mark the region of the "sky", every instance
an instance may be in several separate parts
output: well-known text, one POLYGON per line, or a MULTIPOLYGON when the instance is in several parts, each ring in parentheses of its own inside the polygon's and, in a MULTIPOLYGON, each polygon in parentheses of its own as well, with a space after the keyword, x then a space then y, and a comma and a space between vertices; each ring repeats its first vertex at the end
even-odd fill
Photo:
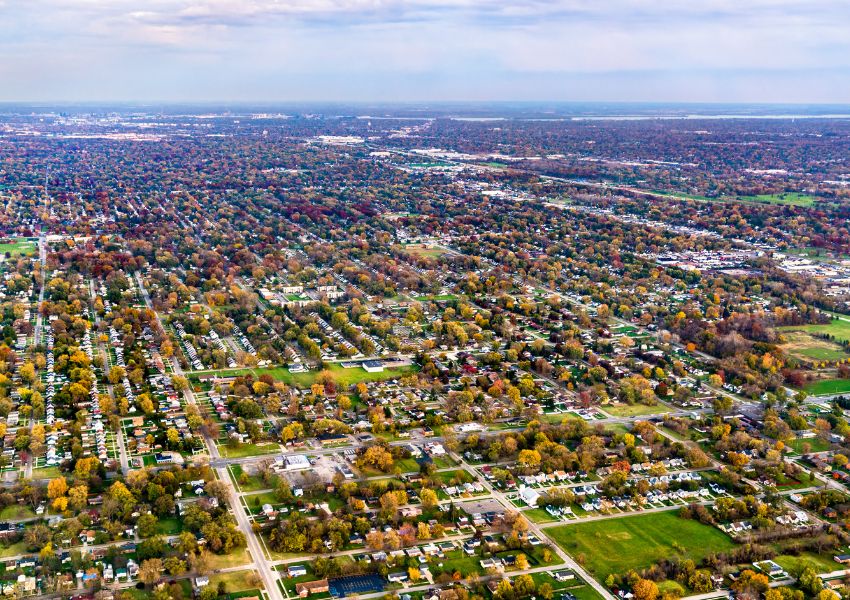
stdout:
POLYGON ((850 103, 850 0, 131 0, 0 0, 0 101, 78 102, 147 101, 155 102, 432 101, 583 101, 818 103, 850 103))

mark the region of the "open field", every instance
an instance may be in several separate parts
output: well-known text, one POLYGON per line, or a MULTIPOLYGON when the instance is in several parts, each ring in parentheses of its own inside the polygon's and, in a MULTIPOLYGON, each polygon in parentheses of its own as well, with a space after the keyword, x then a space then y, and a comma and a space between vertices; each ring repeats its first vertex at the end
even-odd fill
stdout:
POLYGON ((220 583, 224 583, 224 588, 227 593, 231 593, 256 588, 255 582, 258 577, 254 571, 248 570, 238 571, 214 574, 210 576, 210 585, 218 588, 220 583))
POLYGON ((755 195, 749 196, 738 196, 738 201, 799 206, 808 207, 813 206, 818 198, 808 194, 793 192, 788 193, 755 195))
POLYGON ((281 451, 280 445, 276 443, 263 444, 261 445, 249 443, 243 443, 236 447, 232 447, 227 444, 223 444, 219 445, 219 451, 222 457, 229 458, 239 458, 243 457, 264 455, 277 453, 281 451))
POLYGON ((850 393, 850 379, 822 379, 807 384, 803 389, 811 395, 830 395, 835 394, 850 393))
POLYGON ((4 238, 0 243, 0 256, 6 257, 7 253, 10 257, 25 256, 31 256, 36 254, 37 250, 37 243, 25 238, 4 238))
MULTIPOLYGON (((236 377, 253 374, 255 378, 267 373, 277 380, 301 388, 309 388, 318 378, 320 371, 310 371, 303 373, 290 373, 286 367, 270 367, 268 368, 244 368, 197 371, 191 373, 189 377, 196 378, 202 376, 236 377)), ((387 368, 381 372, 370 373, 359 367, 345 369, 337 363, 327 365, 326 369, 331 374, 338 385, 346 387, 362 382, 373 382, 389 380, 415 372, 418 368, 414 365, 399 367, 387 368)))
POLYGON ((809 333, 815 333, 831 335, 836 341, 850 341, 850 317, 842 315, 841 318, 833 319, 829 324, 815 325, 808 325, 792 326, 780 328, 784 333, 788 331, 801 331, 809 333))
POLYGON ((445 249, 425 244, 408 244, 404 246, 404 251, 412 255, 428 258, 438 258, 448 253, 445 249))
POLYGON ((0 510, 0 519, 5 520, 9 520, 26 519, 35 517, 35 512, 27 505, 22 505, 12 504, 0 510))
POLYGON ((210 569, 223 569, 247 564, 251 562, 251 557, 245 548, 241 548, 232 551, 230 554, 211 554, 210 569))
POLYGON ((621 417, 628 417, 655 414, 660 414, 669 412, 669 407, 663 404, 659 403, 652 406, 641 404, 635 404, 631 405, 625 404, 608 404, 601 407, 604 411, 614 416, 621 417))
POLYGON ((817 200, 817 196, 795 192, 739 196, 731 196, 709 197, 701 195, 675 191, 676 192, 654 191, 653 194, 675 198, 694 200, 702 202, 737 202, 766 204, 789 205, 807 207, 814 206, 817 200))
POLYGON ((584 565, 602 582, 610 573, 624 573, 630 569, 643 569, 664 558, 692 559, 698 561, 709 554, 733 548, 735 544, 727 535, 716 529, 693 520, 682 519, 673 512, 661 512, 624 518, 609 519, 551 528, 546 531, 562 548, 576 558, 584 558, 584 565))
POLYGON ((783 336, 787 342, 781 347, 791 355, 803 360, 834 361, 850 358, 850 354, 840 345, 834 342, 815 337, 808 331, 794 329, 794 330, 783 331, 783 336))
POLYGON ((413 299, 420 302, 438 301, 449 301, 456 300, 458 297, 452 294, 442 294, 444 295, 426 296, 418 296, 413 299))
POLYGON ((804 445, 808 444, 810 452, 820 452, 828 450, 830 446, 830 444, 816 437, 803 439, 804 438, 800 438, 792 440, 786 444, 796 452, 802 453, 804 445))

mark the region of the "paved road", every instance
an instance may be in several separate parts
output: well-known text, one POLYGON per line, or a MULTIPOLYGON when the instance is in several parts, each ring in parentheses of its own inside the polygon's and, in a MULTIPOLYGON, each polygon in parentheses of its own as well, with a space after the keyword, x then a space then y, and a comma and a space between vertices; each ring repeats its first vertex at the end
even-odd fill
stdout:
MULTIPOLYGON (((214 467, 220 480, 228 487, 228 502, 240 528, 246 538, 248 549, 253 559, 255 568, 259 573, 264 584, 265 590, 270 600, 285 600, 277 583, 278 577, 266 557, 260 541, 254 531, 236 492, 225 466, 214 467)), ((166 331, 160 319, 158 312, 154 310, 150 297, 145 287, 141 275, 137 272, 135 277, 147 307, 153 311, 158 325, 162 333, 166 331)), ((220 464, 221 459, 216 443, 207 435, 203 435, 207 447, 211 463, 220 464)), ((189 404, 198 405, 193 392, 189 386, 184 392, 184 396, 189 404)), ((172 366, 176 375, 185 376, 178 360, 172 360, 172 366)))
MULTIPOLYGON (((120 427, 116 434, 117 445, 119 450, 119 462, 121 466, 122 472, 125 476, 129 473, 130 468, 123 427, 120 427)), ((101 355, 103 366, 102 373, 106 374, 108 370, 108 352, 101 341, 95 338, 94 342, 101 355)), ((89 284, 90 297, 92 302, 91 309, 95 325, 99 325, 100 319, 94 307, 94 302, 97 296, 94 285, 94 281, 90 279, 89 284)), ((106 385, 108 394, 113 398, 115 397, 113 386, 106 378, 106 385)))
POLYGON ((43 317, 41 311, 41 306, 44 301, 45 291, 45 285, 46 255, 47 249, 45 236, 41 236, 38 242, 40 266, 40 285, 39 296, 36 311, 36 324, 34 332, 34 345, 38 346, 41 341, 43 326, 43 317))
MULTIPOLYGON (((552 547, 566 565, 580 576, 606 600, 614 600, 614 596, 579 565, 575 560, 556 544, 552 542, 552 547)), ((481 481, 487 491, 503 505, 507 508, 514 508, 513 504, 504 493, 490 485, 486 479, 479 478, 478 473, 460 456, 454 454, 453 459, 459 462, 461 468, 469 473, 476 479, 481 481)), ((551 540, 532 519, 525 519, 528 523, 530 532, 536 535, 541 540, 551 540)), ((552 570, 552 567, 546 567, 541 570, 552 570)))

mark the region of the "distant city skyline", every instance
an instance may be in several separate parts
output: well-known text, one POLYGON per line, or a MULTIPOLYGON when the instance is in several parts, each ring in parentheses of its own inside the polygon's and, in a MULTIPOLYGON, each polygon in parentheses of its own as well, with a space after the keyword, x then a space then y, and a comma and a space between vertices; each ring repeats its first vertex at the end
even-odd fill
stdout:
POLYGON ((340 101, 582 101, 826 103, 850 103, 850 4, 837 0, 708 0, 678 3, 643 0, 408 0, 135 0, 0 0, 0 101, 279 102, 340 101))

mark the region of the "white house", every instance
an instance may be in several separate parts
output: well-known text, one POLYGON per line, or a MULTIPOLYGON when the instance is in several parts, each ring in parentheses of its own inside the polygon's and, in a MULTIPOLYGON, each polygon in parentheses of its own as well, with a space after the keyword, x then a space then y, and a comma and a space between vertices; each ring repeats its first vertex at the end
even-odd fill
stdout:
POLYGON ((528 505, 532 507, 536 507, 541 496, 537 491, 532 488, 522 485, 519 490, 519 494, 521 499, 528 505))

